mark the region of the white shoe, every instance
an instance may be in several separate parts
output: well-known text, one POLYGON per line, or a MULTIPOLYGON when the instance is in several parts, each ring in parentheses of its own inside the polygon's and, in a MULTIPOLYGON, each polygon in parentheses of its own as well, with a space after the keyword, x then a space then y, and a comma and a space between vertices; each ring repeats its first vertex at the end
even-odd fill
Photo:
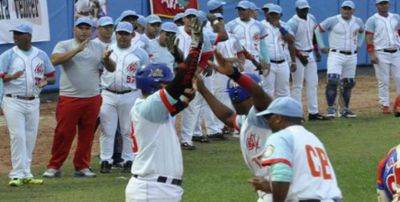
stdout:
POLYGON ((93 172, 92 171, 90 168, 84 168, 84 169, 77 171, 75 171, 74 176, 75 177, 96 177, 96 174, 93 172))
POLYGON ((61 171, 57 169, 51 168, 49 169, 48 169, 44 172, 42 176, 48 178, 61 177, 61 171))

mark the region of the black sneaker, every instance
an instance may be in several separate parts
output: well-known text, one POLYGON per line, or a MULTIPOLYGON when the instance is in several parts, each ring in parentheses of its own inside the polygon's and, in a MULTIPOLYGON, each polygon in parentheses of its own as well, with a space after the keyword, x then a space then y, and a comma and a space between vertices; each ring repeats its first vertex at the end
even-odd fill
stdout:
POLYGON ((195 150, 195 146, 193 145, 188 144, 190 143, 184 142, 182 143, 181 144, 181 148, 184 150, 195 150))
POLYGON ((310 121, 321 121, 330 120, 329 118, 318 113, 314 114, 309 114, 308 119, 310 121))
POLYGON ((207 136, 200 135, 202 136, 194 136, 192 137, 192 141, 203 143, 207 143, 210 142, 207 136))
POLYGON ((124 163, 123 166, 122 173, 130 173, 131 172, 132 162, 133 161, 128 161, 124 163))
POLYGON ((112 165, 107 161, 102 161, 101 164, 100 173, 111 173, 111 171, 112 165))
POLYGON ((209 138, 215 140, 226 140, 226 137, 221 133, 214 133, 216 134, 212 134, 208 135, 209 138))

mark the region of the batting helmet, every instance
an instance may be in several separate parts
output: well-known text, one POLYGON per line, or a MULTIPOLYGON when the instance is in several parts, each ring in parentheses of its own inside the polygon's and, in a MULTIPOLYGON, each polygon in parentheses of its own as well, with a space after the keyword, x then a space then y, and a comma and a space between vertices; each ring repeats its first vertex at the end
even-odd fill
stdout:
POLYGON ((142 91, 142 93, 147 94, 151 94, 155 92, 160 89, 161 89, 161 84, 163 83, 172 81, 173 77, 174 77, 172 72, 168 66, 164 64, 155 63, 151 64, 150 64, 136 73, 136 87, 142 91))
MULTIPOLYGON (((237 84, 236 82, 231 79, 229 79, 227 85, 227 91, 232 102, 233 103, 239 103, 247 99, 251 96, 249 92, 242 87, 237 84)), ((246 73, 248 72, 242 74, 249 76, 254 82, 259 83, 261 80, 257 74, 253 73, 246 73)))

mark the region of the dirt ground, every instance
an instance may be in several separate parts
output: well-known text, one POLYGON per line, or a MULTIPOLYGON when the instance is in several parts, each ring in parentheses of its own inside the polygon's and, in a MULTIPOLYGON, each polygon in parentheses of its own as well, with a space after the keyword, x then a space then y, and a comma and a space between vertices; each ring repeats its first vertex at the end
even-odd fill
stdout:
MULTIPOLYGON (((46 98, 45 102, 42 97, 41 111, 40 126, 37 140, 33 155, 33 166, 45 170, 48 161, 50 157, 50 153, 53 139, 53 135, 56 124, 55 117, 55 110, 57 102, 57 98, 46 98)), ((371 68, 365 68, 356 79, 357 83, 353 91, 351 102, 351 108, 355 113, 366 112, 379 112, 380 108, 379 107, 377 93, 377 83, 372 71, 371 75, 371 68)), ((4 116, 0 116, 0 174, 4 175, 8 173, 11 167, 10 152, 9 136, 4 116)), ((319 103, 321 112, 325 114, 326 108, 326 103, 324 94, 325 90, 325 77, 322 73, 320 76, 319 89, 319 103)), ((97 132, 94 141, 92 151, 92 155, 99 155, 99 132, 97 132)), ((395 98, 395 89, 392 81, 390 89, 392 103, 395 98)), ((69 156, 71 159, 76 146, 74 143, 69 156)))

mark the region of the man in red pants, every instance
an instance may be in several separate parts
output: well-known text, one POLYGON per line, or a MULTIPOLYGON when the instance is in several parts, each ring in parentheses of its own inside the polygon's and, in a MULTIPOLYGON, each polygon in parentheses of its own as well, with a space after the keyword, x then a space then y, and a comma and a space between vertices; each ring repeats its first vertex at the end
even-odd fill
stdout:
POLYGON ((68 40, 59 42, 54 49, 51 59, 54 65, 60 65, 61 69, 60 92, 59 100, 56 111, 56 116, 57 124, 51 152, 52 155, 47 168, 42 177, 57 177, 61 176, 60 168, 68 156, 73 141, 78 128, 78 135, 77 146, 73 162, 75 170, 74 177, 94 177, 97 175, 91 171, 89 167, 90 164, 91 150, 97 118, 99 113, 102 100, 99 91, 99 77, 101 69, 104 67, 112 73, 115 69, 115 63, 109 59, 111 52, 110 50, 104 50, 102 45, 94 42, 90 40, 93 24, 90 18, 82 17, 75 21, 74 30, 75 38, 68 40))

